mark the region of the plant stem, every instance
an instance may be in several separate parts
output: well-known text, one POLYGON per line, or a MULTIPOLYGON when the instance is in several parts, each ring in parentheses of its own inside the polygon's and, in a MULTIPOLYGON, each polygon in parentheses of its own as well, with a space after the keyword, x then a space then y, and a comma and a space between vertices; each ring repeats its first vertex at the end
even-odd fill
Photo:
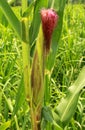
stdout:
POLYGON ((23 68, 24 78, 24 82, 25 88, 26 98, 29 98, 30 97, 29 92, 30 94, 30 63, 29 58, 30 60, 29 53, 29 49, 30 51, 29 46, 27 43, 23 42, 22 43, 22 48, 23 62, 23 68))
MULTIPOLYGON (((30 87, 31 89, 30 84, 30 52, 29 37, 29 26, 28 17, 23 17, 22 20, 22 49, 23 63, 23 71, 24 75, 23 73, 24 77, 24 81, 26 96, 26 98, 29 98, 31 94, 31 90, 30 87)), ((27 0, 22 0, 22 14, 23 16, 23 12, 26 10, 27 6, 27 0)))
MULTIPOLYGON (((29 104, 30 102, 30 106, 31 118, 32 130, 36 130, 35 128, 35 124, 34 120, 35 122, 33 109, 32 96, 31 88, 30 73, 30 51, 29 36, 29 30, 28 17, 24 17, 23 19, 22 17, 22 48, 23 62, 23 69, 24 73, 23 71, 24 75, 24 83, 25 87, 26 97, 28 101, 29 104)), ((22 16, 27 7, 27 0, 22 0, 22 16)))

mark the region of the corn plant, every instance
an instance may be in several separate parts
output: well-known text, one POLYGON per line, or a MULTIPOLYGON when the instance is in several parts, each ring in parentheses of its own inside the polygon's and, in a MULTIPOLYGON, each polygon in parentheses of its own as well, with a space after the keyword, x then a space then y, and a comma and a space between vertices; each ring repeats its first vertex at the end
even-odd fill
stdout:
MULTIPOLYGON (((66 0, 52 0, 54 1, 48 0, 33 0, 29 4, 27 0, 22 0, 21 13, 21 20, 19 20, 12 10, 10 5, 8 4, 6 0, 0 0, 0 7, 3 13, 10 24, 14 30, 20 41, 22 45, 23 68, 23 72, 19 88, 16 97, 15 106, 13 107, 7 98, 4 93, 4 90, 1 90, 1 97, 3 94, 3 96, 7 103, 10 110, 13 114, 13 120, 15 121, 16 125, 16 129, 18 130, 20 129, 18 123, 17 114, 17 110, 18 112, 19 108, 25 99, 27 100, 29 108, 30 108, 31 128, 33 130, 44 130, 44 129, 48 130, 52 129, 61 130, 66 126, 72 117, 76 109, 80 92, 81 90, 85 85, 85 80, 84 75, 85 71, 85 67, 82 69, 77 79, 72 86, 69 87, 66 95, 65 98, 61 99, 60 103, 55 108, 53 112, 48 106, 49 101, 50 103, 50 86, 49 88, 50 79, 54 65, 57 50, 59 41, 61 34, 63 22, 63 17, 66 0)), ((12 121, 8 121, 6 122, 0 126, 0 130, 6 129, 10 127, 12 121)))

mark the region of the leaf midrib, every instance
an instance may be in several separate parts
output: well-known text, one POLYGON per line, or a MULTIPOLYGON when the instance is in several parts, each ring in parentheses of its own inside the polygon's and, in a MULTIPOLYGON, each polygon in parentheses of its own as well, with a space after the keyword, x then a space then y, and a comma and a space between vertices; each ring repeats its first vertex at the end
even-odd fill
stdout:
MULTIPOLYGON (((70 104, 74 98, 76 94, 76 93, 80 87, 81 86, 83 85, 81 84, 84 84, 85 80, 84 78, 83 82, 84 83, 82 83, 80 84, 76 91, 73 95, 72 97, 65 110, 61 117, 61 121, 64 119, 64 115, 65 116, 68 109, 70 105, 70 104)), ((74 84, 73 86, 75 86, 74 84)), ((78 91, 78 93, 79 93, 79 92, 78 91)))

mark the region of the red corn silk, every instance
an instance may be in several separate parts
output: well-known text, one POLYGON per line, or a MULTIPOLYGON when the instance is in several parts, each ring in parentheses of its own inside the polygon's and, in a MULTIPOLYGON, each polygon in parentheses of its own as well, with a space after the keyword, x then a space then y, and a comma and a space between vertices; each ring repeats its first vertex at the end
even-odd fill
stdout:
POLYGON ((52 9, 42 9, 40 13, 41 15, 42 26, 44 38, 44 47, 46 48, 44 48, 46 52, 45 52, 47 55, 50 49, 51 40, 52 34, 54 29, 57 24, 58 20, 58 16, 56 12, 52 9))

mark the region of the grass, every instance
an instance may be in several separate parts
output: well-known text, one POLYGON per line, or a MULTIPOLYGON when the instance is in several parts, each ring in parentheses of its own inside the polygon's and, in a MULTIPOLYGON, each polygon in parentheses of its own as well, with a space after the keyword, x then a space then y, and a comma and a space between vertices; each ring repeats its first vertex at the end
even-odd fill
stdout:
MULTIPOLYGON (((65 10, 64 17, 64 21, 62 33, 61 40, 60 40, 58 48, 56 57, 55 66, 53 70, 52 77, 52 82, 51 82, 52 90, 51 92, 52 94, 51 99, 52 105, 54 108, 59 101, 60 101, 61 97, 65 96, 66 91, 69 86, 74 82, 78 75, 81 69, 85 64, 85 27, 85 22, 84 17, 85 6, 83 5, 67 5, 65 10), (53 103, 54 101, 54 105, 53 103)), ((71 130, 75 130, 79 129, 81 130, 85 129, 85 117, 84 119, 85 113, 85 102, 84 104, 85 98, 85 93, 84 95, 85 89, 83 89, 81 93, 81 94, 76 112, 74 116, 68 126, 67 129, 71 130)))
MULTIPOLYGON (((81 69, 85 64, 85 18, 84 14, 85 10, 85 6, 83 5, 67 5, 65 9, 64 17, 64 21, 61 39, 60 40, 57 51, 55 64, 51 78, 50 87, 51 89, 49 106, 51 106, 53 110, 54 108, 59 102, 62 97, 65 96, 66 91, 69 86, 70 85, 74 82, 78 75, 81 69)), ((13 114, 13 108, 18 99, 18 89, 20 82, 21 84, 22 76, 22 62, 21 45, 20 41, 17 38, 10 26, 3 26, 3 24, 0 24, 0 105, 0 125, 5 122, 9 120, 10 121, 11 119, 11 125, 10 129, 15 130, 16 126, 19 127, 23 130, 30 128, 30 121, 29 110, 27 102, 22 98, 20 105, 16 105, 18 108, 16 113, 17 117, 16 120, 13 114), (17 122, 19 125, 17 126, 17 122)), ((65 130, 84 130, 85 128, 85 89, 83 89, 80 94, 80 96, 78 104, 77 109, 74 116, 68 125, 66 126, 65 130)), ((18 16, 19 15, 17 9, 15 9, 15 13, 16 11, 18 16)))

